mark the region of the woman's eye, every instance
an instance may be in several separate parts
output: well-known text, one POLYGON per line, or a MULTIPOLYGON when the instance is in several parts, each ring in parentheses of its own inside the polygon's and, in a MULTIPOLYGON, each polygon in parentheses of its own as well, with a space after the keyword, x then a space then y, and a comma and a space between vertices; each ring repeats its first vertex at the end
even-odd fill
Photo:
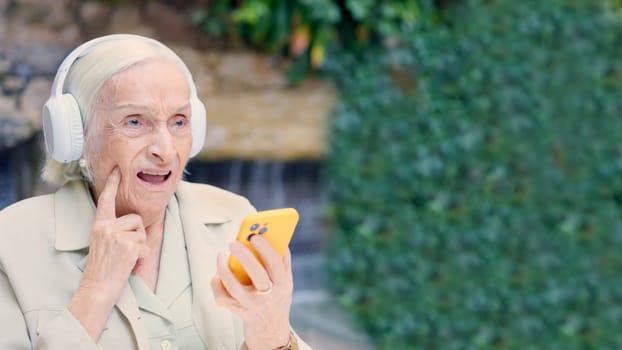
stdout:
POLYGON ((137 127, 141 125, 141 122, 139 118, 130 118, 126 119, 126 125, 130 127, 137 127))
POLYGON ((177 128, 183 128, 187 126, 188 122, 186 117, 184 116, 180 116, 173 119, 173 125, 177 128))

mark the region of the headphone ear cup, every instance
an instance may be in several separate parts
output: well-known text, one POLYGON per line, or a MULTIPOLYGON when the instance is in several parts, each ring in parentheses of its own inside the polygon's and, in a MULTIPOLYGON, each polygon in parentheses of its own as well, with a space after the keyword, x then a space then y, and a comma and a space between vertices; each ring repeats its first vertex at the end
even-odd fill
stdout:
POLYGON ((205 141, 206 133, 206 110, 204 104, 199 100, 197 96, 193 96, 190 101, 191 109, 192 146, 191 145, 190 157, 196 156, 202 149, 205 141))
POLYGON ((82 154, 84 139, 83 131, 84 132, 80 110, 77 102, 71 94, 64 94, 58 97, 50 98, 45 104, 42 111, 44 136, 46 147, 52 158, 61 163, 67 163, 73 161, 78 160, 82 154))

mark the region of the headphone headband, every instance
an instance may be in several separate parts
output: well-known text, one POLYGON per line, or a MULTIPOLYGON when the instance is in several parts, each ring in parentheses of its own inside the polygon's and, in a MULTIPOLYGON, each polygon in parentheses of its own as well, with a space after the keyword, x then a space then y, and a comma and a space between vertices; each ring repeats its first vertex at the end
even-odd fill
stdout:
POLYGON ((196 96, 196 88, 193 82, 192 75, 185 64, 178 55, 165 45, 154 39, 133 34, 112 34, 92 39, 82 44, 73 50, 62 62, 57 70, 51 90, 51 97, 57 97, 62 95, 64 84, 70 69, 74 62, 89 52, 88 51, 92 48, 103 42, 109 41, 129 39, 140 40, 157 46, 166 50, 175 60, 185 77, 187 78, 191 96, 196 96))

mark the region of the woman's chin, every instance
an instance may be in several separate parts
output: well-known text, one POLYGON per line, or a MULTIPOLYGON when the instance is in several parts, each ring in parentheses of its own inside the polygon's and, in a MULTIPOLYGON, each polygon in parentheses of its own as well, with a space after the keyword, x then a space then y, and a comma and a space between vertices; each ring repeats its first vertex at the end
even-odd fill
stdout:
POLYGON ((137 200, 139 200, 140 204, 136 203, 137 204, 144 209, 154 209, 160 207, 166 207, 176 189, 178 181, 176 181, 174 176, 170 176, 162 181, 145 181, 137 177, 135 183, 131 188, 132 196, 137 200))
POLYGON ((162 214, 168 205, 173 195, 174 190, 167 191, 163 190, 153 191, 154 190, 137 189, 133 189, 131 194, 129 194, 126 207, 128 209, 123 213, 134 213, 140 215, 145 221, 145 225, 148 225, 149 218, 157 217, 162 214))

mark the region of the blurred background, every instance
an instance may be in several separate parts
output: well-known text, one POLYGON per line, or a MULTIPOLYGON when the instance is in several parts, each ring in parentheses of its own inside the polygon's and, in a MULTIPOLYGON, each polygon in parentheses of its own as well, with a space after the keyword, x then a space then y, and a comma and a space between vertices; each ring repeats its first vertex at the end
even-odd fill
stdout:
POLYGON ((108 33, 136 33, 157 38, 172 47, 188 64, 208 113, 208 140, 203 152, 188 165, 188 180, 214 184, 248 196, 259 210, 293 205, 301 212, 301 223, 292 243, 295 283, 292 322, 297 331, 317 349, 622 349, 622 173, 622 0, 288 0, 136 1, 0 0, 0 209, 23 198, 55 190, 37 178, 42 161, 40 108, 47 98, 55 70, 65 55, 82 41, 108 33))

